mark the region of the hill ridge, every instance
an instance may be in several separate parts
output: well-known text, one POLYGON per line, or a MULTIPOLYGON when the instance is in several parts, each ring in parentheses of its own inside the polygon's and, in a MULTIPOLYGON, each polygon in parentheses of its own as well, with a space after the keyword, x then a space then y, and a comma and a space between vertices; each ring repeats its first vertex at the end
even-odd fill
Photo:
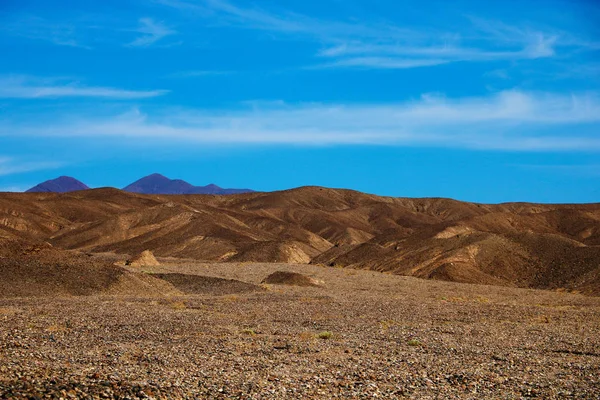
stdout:
POLYGON ((93 189, 74 193, 37 195, 12 193, 0 195, 0 237, 47 241, 57 248, 97 252, 136 254, 147 249, 159 257, 190 258, 207 261, 308 263, 375 270, 430 279, 539 288, 566 288, 600 294, 600 204, 546 204, 524 203, 482 204, 443 199, 382 197, 349 190, 314 187, 303 187, 283 191, 242 193, 229 196, 153 195, 139 194, 117 190, 93 189))
MULTIPOLYGON (((251 189, 235 189, 223 188, 213 183, 203 186, 195 186, 181 179, 171 179, 159 173, 153 173, 135 181, 121 189, 128 192, 143 194, 208 194, 223 195, 253 192, 251 189)), ((66 193, 70 192, 91 189, 86 184, 72 177, 66 176, 61 176, 57 178, 45 181, 25 191, 30 192, 66 193)))

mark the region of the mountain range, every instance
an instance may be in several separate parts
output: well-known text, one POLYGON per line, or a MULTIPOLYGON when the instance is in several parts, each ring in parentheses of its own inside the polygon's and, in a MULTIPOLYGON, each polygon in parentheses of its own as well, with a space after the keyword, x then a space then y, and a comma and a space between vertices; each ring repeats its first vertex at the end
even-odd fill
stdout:
MULTIPOLYGON (((580 291, 584 293, 600 295, 600 204, 544 204, 522 203, 482 204, 439 198, 398 198, 384 197, 346 190, 317 187, 303 187, 286 191, 245 193, 228 196, 170 196, 138 194, 111 188, 93 189, 63 194, 0 193, 0 239, 50 244, 57 251, 73 251, 128 256, 150 249, 156 256, 217 262, 259 262, 310 263, 325 267, 366 269, 430 279, 482 284, 580 291)), ((142 190, 155 190, 142 185, 142 190)))
MULTIPOLYGON (((129 192, 143 194, 203 194, 224 195, 254 192, 248 189, 230 189, 222 188, 214 184, 210 184, 205 186, 195 186, 185 181, 178 179, 170 179, 158 173, 154 173, 138 180, 124 187, 123 190, 129 192)), ((61 176, 57 178, 43 182, 27 190, 26 192, 49 192, 64 193, 90 189, 86 184, 74 178, 66 176, 61 176)))

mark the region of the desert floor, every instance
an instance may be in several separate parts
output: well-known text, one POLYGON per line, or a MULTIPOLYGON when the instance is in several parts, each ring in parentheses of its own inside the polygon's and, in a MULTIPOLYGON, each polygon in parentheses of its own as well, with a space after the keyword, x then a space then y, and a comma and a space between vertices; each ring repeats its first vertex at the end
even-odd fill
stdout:
POLYGON ((177 273, 234 279, 257 285, 253 291, 234 282, 217 285, 209 291, 189 286, 185 295, 166 293, 152 297, 110 296, 0 299, 0 398, 27 396, 77 398, 322 398, 600 398, 600 298, 569 293, 429 281, 368 271, 306 265, 276 264, 206 264, 173 260, 158 267, 141 268, 147 273, 177 273), (303 287, 261 284, 262 278, 277 270, 300 272, 324 281, 325 287, 303 287))

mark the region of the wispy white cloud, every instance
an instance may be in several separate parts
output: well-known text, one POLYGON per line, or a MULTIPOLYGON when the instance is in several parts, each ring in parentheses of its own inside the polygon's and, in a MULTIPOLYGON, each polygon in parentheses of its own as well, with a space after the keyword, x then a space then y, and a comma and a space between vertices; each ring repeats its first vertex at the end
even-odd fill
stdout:
POLYGON ((4 176, 40 170, 43 170, 59 168, 65 165, 64 163, 53 161, 26 161, 18 160, 12 157, 0 156, 0 176, 4 176))
POLYGON ((366 68, 391 69, 406 69, 420 67, 429 67, 449 63, 450 61, 441 58, 423 59, 409 59, 380 56, 367 56, 365 57, 358 57, 342 58, 334 61, 323 63, 308 68, 313 69, 347 67, 366 68))
POLYGON ((55 78, 40 78, 28 76, 0 76, 0 98, 26 98, 81 97, 94 97, 120 99, 135 99, 161 96, 168 92, 164 90, 136 91, 105 87, 84 86, 77 82, 63 80, 55 78))
POLYGON ((482 18, 471 15, 466 17, 470 23, 477 38, 506 44, 529 45, 533 49, 537 48, 539 52, 543 54, 548 52, 547 45, 554 43, 560 46, 593 50, 600 49, 600 43, 596 41, 580 37, 571 32, 563 30, 557 28, 543 27, 532 28, 531 26, 520 26, 508 24, 501 21, 482 18))
POLYGON ((12 35, 34 40, 50 42, 56 45, 81 48, 90 49, 91 47, 83 43, 80 39, 79 31, 76 24, 69 22, 62 22, 51 21, 35 16, 25 16, 0 25, 0 31, 4 31, 12 35))
POLYGON ((155 0, 155 2, 226 25, 250 29, 266 30, 289 35, 300 35, 311 38, 326 46, 316 55, 329 61, 320 62, 318 67, 403 69, 432 66, 457 62, 477 62, 530 60, 554 57, 564 49, 594 49, 594 43, 577 38, 569 33, 553 29, 521 27, 469 16, 465 18, 459 32, 441 30, 437 27, 425 26, 408 28, 386 23, 353 23, 341 21, 326 21, 287 11, 277 13, 224 0, 204 0, 200 1, 178 0, 155 0))
POLYGON ((153 0, 154 3, 176 9, 186 14, 210 20, 211 24, 247 29, 261 30, 293 35, 300 35, 318 40, 320 42, 334 43, 355 38, 367 38, 375 40, 384 37, 394 40, 403 39, 421 40, 429 38, 433 34, 442 32, 433 32, 425 33, 388 24, 377 24, 373 25, 335 20, 323 20, 298 13, 289 11, 275 12, 260 8, 239 6, 230 1, 222 0, 202 0, 198 1, 182 0, 153 0))
POLYGON ((223 24, 236 25, 242 27, 246 27, 283 32, 307 32, 309 26, 313 25, 312 19, 302 15, 293 13, 287 13, 287 15, 279 15, 257 8, 250 8, 240 7, 228 1, 222 0, 203 0, 199 1, 177 0, 154 0, 155 3, 174 8, 186 13, 192 13, 198 16, 209 18, 218 18, 223 24))
POLYGON ((82 15, 75 19, 55 18, 51 20, 36 16, 26 15, 20 15, 7 22, 0 20, 0 32, 4 32, 10 35, 29 39, 49 42, 56 45, 89 49, 106 44, 131 46, 136 47, 148 47, 162 40, 166 37, 179 33, 161 22, 148 17, 140 18, 137 22, 137 27, 131 29, 131 22, 113 16, 93 15, 82 15))
POLYGON ((346 43, 322 50, 318 55, 329 58, 337 60, 323 65, 328 66, 395 68, 399 69, 438 65, 456 62, 475 62, 509 60, 534 59, 554 56, 555 52, 553 47, 557 39, 556 37, 546 37, 539 32, 530 37, 524 36, 522 40, 521 47, 515 50, 503 50, 467 47, 458 44, 432 45, 424 45, 420 46, 401 44, 346 43))
POLYGON ((331 105, 321 104, 255 106, 237 111, 199 110, 165 110, 146 114, 136 110, 108 117, 95 117, 91 115, 67 116, 33 125, 21 122, 0 122, 0 135, 42 136, 84 136, 104 137, 116 136, 163 140, 236 145, 249 144, 333 145, 338 144, 371 144, 395 146, 447 147, 481 149, 544 151, 600 151, 600 97, 597 93, 581 94, 567 96, 554 94, 505 91, 486 97, 450 99, 435 95, 427 95, 418 100, 396 104, 331 105))
POLYGON ((139 27, 133 30, 141 35, 127 45, 143 47, 149 46, 162 39, 170 35, 176 34, 177 32, 167 27, 161 22, 154 21, 152 18, 141 18, 139 21, 139 27))

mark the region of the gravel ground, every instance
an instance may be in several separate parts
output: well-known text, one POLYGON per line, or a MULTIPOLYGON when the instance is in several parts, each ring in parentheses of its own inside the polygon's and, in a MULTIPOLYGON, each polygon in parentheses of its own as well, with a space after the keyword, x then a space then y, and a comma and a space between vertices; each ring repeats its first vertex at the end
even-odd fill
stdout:
POLYGON ((568 293, 437 282, 372 272, 305 265, 271 264, 169 264, 147 268, 146 272, 193 274, 239 280, 257 285, 269 274, 278 270, 300 272, 326 282, 324 288, 262 285, 265 290, 221 295, 205 294, 148 298, 120 296, 87 296, 64 298, 32 298, 0 299, 0 398, 228 398, 251 399, 280 398, 503 398, 600 398, 600 298, 568 293))

